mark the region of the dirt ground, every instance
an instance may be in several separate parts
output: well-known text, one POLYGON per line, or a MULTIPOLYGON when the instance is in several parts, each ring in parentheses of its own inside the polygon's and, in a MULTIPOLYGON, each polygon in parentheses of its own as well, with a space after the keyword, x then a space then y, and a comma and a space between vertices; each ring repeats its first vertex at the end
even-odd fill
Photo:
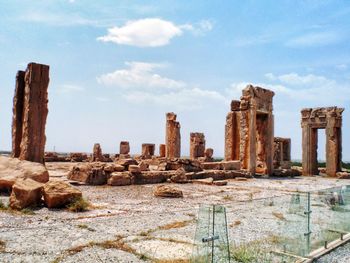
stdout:
MULTIPOLYGON (((274 227, 278 225, 285 215, 275 206, 262 206, 260 200, 288 194, 294 191, 310 191, 350 184, 347 180, 330 179, 318 177, 284 179, 250 179, 246 181, 230 180, 226 186, 220 186, 189 184, 172 184, 182 190, 184 195, 183 199, 163 199, 154 197, 152 192, 155 185, 135 185, 118 187, 104 186, 76 186, 83 192, 83 196, 92 204, 89 212, 75 213, 64 210, 48 209, 44 207, 27 213, 6 211, 0 211, 0 262, 142 262, 146 261, 157 262, 186 262, 191 257, 196 229, 196 222, 199 206, 205 204, 221 204, 226 206, 230 243, 236 245, 263 239, 275 232, 274 227)), ((57 180, 65 179, 67 172, 74 163, 47 163, 51 178, 57 180)), ((1 200, 6 204, 9 196, 0 196, 1 200)))

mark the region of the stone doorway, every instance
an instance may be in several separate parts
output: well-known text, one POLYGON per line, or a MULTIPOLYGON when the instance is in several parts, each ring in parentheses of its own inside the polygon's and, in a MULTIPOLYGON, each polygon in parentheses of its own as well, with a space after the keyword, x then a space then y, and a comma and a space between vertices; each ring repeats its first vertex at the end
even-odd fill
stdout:
POLYGON ((342 123, 342 116, 343 108, 331 107, 326 108, 309 108, 301 110, 302 120, 301 124, 302 128, 302 157, 303 175, 318 175, 318 160, 317 156, 318 138, 318 129, 325 129, 326 137, 326 174, 329 176, 336 176, 337 172, 341 171, 342 139, 341 131, 342 123))

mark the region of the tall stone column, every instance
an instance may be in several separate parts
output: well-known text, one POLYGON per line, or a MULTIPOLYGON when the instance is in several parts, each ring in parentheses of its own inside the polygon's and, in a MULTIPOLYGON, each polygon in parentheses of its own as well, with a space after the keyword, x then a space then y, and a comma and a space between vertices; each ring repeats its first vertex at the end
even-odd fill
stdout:
POLYGON ((235 160, 239 160, 240 152, 240 137, 239 132, 240 134, 239 123, 239 116, 238 112, 234 111, 232 111, 227 114, 226 120, 225 131, 225 160, 228 161, 235 160))
POLYGON ((318 174, 317 159, 317 146, 318 136, 317 129, 314 129, 305 124, 303 125, 302 126, 302 166, 303 170, 302 174, 305 176, 314 175, 318 174))
POLYGON ((266 137, 267 138, 266 145, 266 158, 267 174, 272 174, 273 172, 273 156, 274 138, 274 118, 273 114, 268 114, 268 120, 267 118, 268 125, 268 129, 267 131, 268 133, 266 137))
POLYGON ((341 141, 341 134, 340 129, 335 127, 336 121, 335 117, 331 117, 327 119, 326 136, 326 172, 328 176, 332 176, 332 177, 336 176, 336 173, 341 170, 341 147, 340 149, 341 141))
POLYGON ((16 77, 16 83, 15 92, 13 100, 13 107, 12 130, 12 157, 18 158, 20 156, 21 148, 22 135, 23 123, 24 98, 25 86, 25 72, 23 71, 18 71, 16 77))
POLYGON ((252 174, 255 174, 256 170, 256 132, 257 134, 256 125, 256 115, 257 115, 256 111, 256 107, 255 105, 251 105, 251 107, 249 111, 249 130, 248 135, 249 133, 248 140, 248 154, 249 158, 248 167, 248 172, 252 174))
POLYGON ((181 154, 181 146, 180 123, 176 121, 177 115, 174 113, 167 113, 166 116, 166 157, 169 158, 180 158, 181 154))
POLYGON ((190 159, 195 159, 199 157, 204 157, 205 151, 205 138, 204 133, 190 133, 190 159))
MULTIPOLYGON (((30 63, 26 70, 24 80, 25 84, 23 102, 22 134, 20 146, 20 152, 18 157, 23 160, 42 163, 44 162, 44 155, 46 139, 45 132, 46 121, 48 113, 48 95, 49 73, 49 66, 35 63, 30 63)), ((14 155, 18 156, 18 135, 14 136, 13 141, 16 141, 13 147, 15 151, 14 155)), ((20 125, 18 117, 15 117, 15 122, 14 126, 17 126, 12 130, 17 132, 20 125)), ((13 108, 17 107, 16 113, 21 110, 17 106, 21 103, 16 102, 13 108)))

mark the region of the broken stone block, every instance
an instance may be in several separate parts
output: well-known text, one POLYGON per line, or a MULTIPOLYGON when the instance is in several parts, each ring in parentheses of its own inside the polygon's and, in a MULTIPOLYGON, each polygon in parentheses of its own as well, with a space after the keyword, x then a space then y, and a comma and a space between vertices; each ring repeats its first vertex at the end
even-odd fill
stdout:
POLYGON ((137 165, 129 165, 128 170, 130 173, 134 173, 138 174, 136 173, 141 173, 141 170, 139 166, 137 165))
POLYGON ((171 112, 166 114, 166 157, 169 158, 179 158, 181 154, 181 142, 180 127, 180 123, 176 121, 177 116, 175 113, 171 112))
POLYGON ((146 144, 142 144, 142 157, 145 158, 152 158, 150 157, 154 156, 155 150, 155 144, 145 143, 146 144))
POLYGON ((82 193, 81 191, 62 181, 49 181, 44 185, 43 192, 45 205, 49 208, 59 208, 64 207, 72 202, 77 199, 82 197, 82 193))
POLYGON ((104 156, 103 156, 101 147, 99 143, 95 143, 97 144, 94 144, 92 157, 92 161, 95 162, 104 162, 105 160, 104 156))
POLYGON ((163 158, 164 157, 166 156, 166 145, 164 144, 160 144, 159 147, 159 157, 163 158))
POLYGON ((41 203, 43 187, 44 184, 35 181, 31 179, 18 179, 13 186, 10 198, 10 206, 12 209, 21 210, 28 207, 37 207, 41 203))
POLYGON ((222 162, 221 163, 221 164, 223 168, 223 170, 239 170, 241 169, 241 165, 240 161, 224 161, 222 162))
POLYGON ((130 174, 128 173, 130 172, 113 172, 108 180, 108 185, 114 186, 118 186, 129 185, 132 183, 130 174))
POLYGON ((156 197, 171 198, 181 198, 183 197, 183 193, 182 191, 170 186, 162 185, 155 187, 154 192, 153 192, 156 197))
POLYGON ((31 179, 38 182, 42 183, 46 183, 49 179, 49 175, 47 170, 45 166, 39 163, 26 161, 22 161, 16 158, 11 158, 3 156, 0 156, 0 191, 11 191, 11 189, 16 180, 21 179, 31 179))
POLYGON ((205 137, 203 133, 199 133, 198 132, 194 133, 190 133, 190 159, 196 159, 199 157, 204 157, 205 151, 205 137))
POLYGON ((192 180, 192 183, 197 184, 199 184, 212 185, 214 180, 213 179, 211 176, 210 178, 200 179, 192 180))
POLYGON ((175 175, 171 176, 170 181, 174 183, 188 183, 189 181, 187 177, 185 169, 181 167, 180 169, 179 167, 179 169, 175 171, 175 175))
POLYGON ((141 161, 138 165, 140 169, 142 172, 145 171, 149 171, 149 166, 145 161, 141 161))
POLYGON ((228 184, 228 181, 224 180, 220 180, 216 181, 213 181, 213 185, 220 186, 224 186, 228 184))
POLYGON ((123 155, 128 155, 130 152, 130 146, 128 141, 121 141, 120 144, 120 154, 123 155))
POLYGON ((102 185, 107 183, 107 175, 104 170, 104 167, 101 165, 81 164, 74 166, 69 173, 68 172, 67 178, 71 180, 80 182, 85 183, 91 185, 102 185))

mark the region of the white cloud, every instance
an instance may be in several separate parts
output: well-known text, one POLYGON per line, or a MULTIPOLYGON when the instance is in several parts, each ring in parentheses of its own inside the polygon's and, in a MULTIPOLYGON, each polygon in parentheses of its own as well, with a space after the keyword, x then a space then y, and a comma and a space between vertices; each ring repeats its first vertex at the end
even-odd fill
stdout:
POLYGON ((104 74, 97 78, 97 81, 102 84, 110 86, 114 86, 118 88, 131 89, 179 89, 184 87, 186 85, 183 82, 160 76, 159 74, 153 73, 155 69, 163 68, 165 66, 162 64, 149 63, 141 62, 126 62, 125 64, 129 67, 126 69, 120 69, 115 71, 111 73, 104 74))
POLYGON ((165 65, 163 64, 139 62, 127 62, 128 69, 119 69, 114 72, 105 74, 97 78, 98 83, 117 88, 121 96, 125 98, 129 102, 138 104, 149 103, 181 110, 187 109, 189 110, 201 108, 211 102, 227 102, 226 98, 223 95, 216 91, 202 89, 198 87, 194 87, 183 81, 176 80, 162 76, 155 72, 155 70, 164 69, 165 65))
POLYGON ((155 47, 164 46, 170 43, 171 39, 178 36, 181 36, 185 30, 190 31, 198 35, 202 35, 206 32, 212 30, 213 24, 208 20, 203 20, 194 25, 189 24, 177 25, 172 22, 158 18, 146 18, 144 19, 128 21, 124 26, 118 27, 113 27, 108 29, 108 34, 97 38, 98 41, 107 42, 111 42, 122 45, 127 45, 141 47, 155 47))
POLYGON ((336 68, 339 70, 345 70, 349 67, 348 66, 347 64, 338 64, 340 65, 336 65, 336 68))
POLYGON ((328 86, 335 85, 335 81, 333 80, 328 79, 325 77, 312 74, 305 75, 303 76, 296 73, 290 73, 277 76, 271 73, 268 73, 264 75, 268 80, 277 81, 279 81, 285 84, 295 86, 304 86, 308 85, 309 87, 318 86, 328 86))
POLYGON ((316 47, 325 46, 338 43, 338 42, 342 40, 342 36, 339 34, 335 32, 320 32, 318 33, 310 33, 296 37, 291 39, 286 42, 286 46, 291 47, 297 48, 312 47, 316 47))
POLYGON ((58 86, 57 92, 60 93, 66 93, 77 92, 81 92, 85 91, 85 88, 84 88, 80 86, 68 84, 64 84, 60 86, 58 86))

